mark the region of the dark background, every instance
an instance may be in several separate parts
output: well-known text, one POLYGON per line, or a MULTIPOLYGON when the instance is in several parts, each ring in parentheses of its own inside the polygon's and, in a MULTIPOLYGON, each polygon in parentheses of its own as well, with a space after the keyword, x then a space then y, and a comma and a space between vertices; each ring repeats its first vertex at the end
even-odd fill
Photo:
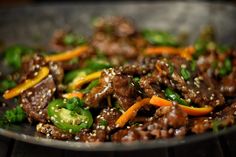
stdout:
MULTIPOLYGON (((24 5, 29 4, 41 3, 45 3, 66 2, 117 2, 124 1, 141 2, 147 2, 158 1, 162 1, 160 0, 0 0, 0 6, 7 7, 24 5)), ((205 0, 205 1, 209 1, 213 3, 215 2, 230 3, 236 4, 236 0, 205 0)), ((181 0, 184 1, 202 1, 204 0, 181 0)), ((177 0, 161 0, 164 1, 179 1, 177 0)))

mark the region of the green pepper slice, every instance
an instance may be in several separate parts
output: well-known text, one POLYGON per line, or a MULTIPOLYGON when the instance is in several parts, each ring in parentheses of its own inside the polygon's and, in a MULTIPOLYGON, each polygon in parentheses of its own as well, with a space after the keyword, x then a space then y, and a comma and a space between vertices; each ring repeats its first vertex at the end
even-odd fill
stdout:
POLYGON ((67 102, 61 99, 56 99, 49 103, 48 108, 48 115, 55 126, 56 126, 62 130, 68 132, 73 133, 77 133, 86 128, 90 128, 93 123, 93 119, 91 114, 89 110, 85 109, 82 108, 77 106, 77 107, 73 109, 73 111, 70 110, 66 108, 67 102))

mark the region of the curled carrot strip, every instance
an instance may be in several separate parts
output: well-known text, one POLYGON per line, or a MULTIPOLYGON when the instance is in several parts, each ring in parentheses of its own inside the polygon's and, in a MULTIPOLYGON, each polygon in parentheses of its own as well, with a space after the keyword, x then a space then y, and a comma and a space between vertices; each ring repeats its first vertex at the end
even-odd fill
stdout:
MULTIPOLYGON (((135 117, 139 109, 145 105, 149 105, 147 104, 153 105, 158 107, 165 106, 171 106, 172 104, 172 102, 165 99, 161 98, 157 96, 152 96, 152 98, 145 98, 137 102, 133 105, 126 111, 120 116, 116 122, 116 126, 118 127, 122 127, 131 119, 135 117)), ((181 105, 179 103, 179 105, 183 111, 187 113, 188 115, 195 116, 200 116, 208 114, 213 110, 213 108, 208 106, 207 107, 203 107, 199 108, 192 107, 181 105)))
POLYGON ((63 98, 70 99, 74 97, 76 97, 80 99, 84 98, 83 97, 83 93, 79 92, 74 92, 70 93, 67 93, 62 95, 63 98))
POLYGON ((139 109, 145 105, 149 104, 150 98, 145 98, 137 102, 133 105, 126 111, 120 116, 116 122, 116 126, 118 127, 122 127, 131 119, 135 117, 139 109))
MULTIPOLYGON (((208 114, 213 110, 213 108, 209 106, 199 108, 186 106, 179 104, 178 104, 182 109, 184 111, 189 115, 194 116, 200 116, 208 114)), ((152 96, 152 98, 150 100, 150 104, 158 106, 171 106, 172 104, 172 102, 165 99, 161 98, 157 96, 152 96)))
POLYGON ((97 71, 99 72, 95 72, 84 77, 79 76, 75 78, 73 82, 70 84, 69 83, 69 88, 70 90, 79 89, 81 88, 81 86, 94 80, 100 77, 101 76, 101 72, 103 71, 97 71))
POLYGON ((184 58, 188 59, 188 60, 192 58, 192 55, 195 51, 194 47, 192 46, 182 48, 178 48, 165 46, 161 46, 159 47, 149 47, 144 50, 144 54, 149 55, 165 54, 174 55, 179 55, 184 58))
POLYGON ((46 56, 45 58, 47 62, 52 61, 64 61, 72 59, 75 57, 77 57, 84 53, 84 52, 88 51, 89 47, 87 46, 82 46, 77 48, 76 48, 72 50, 66 51, 66 52, 53 55, 46 56))
POLYGON ((5 99, 9 99, 19 95, 21 93, 37 84, 47 76, 48 76, 49 72, 49 69, 46 67, 42 67, 38 72, 37 77, 36 75, 33 79, 29 79, 25 80, 22 84, 20 84, 13 88, 9 90, 5 91, 5 94, 4 92, 3 96, 5 99))

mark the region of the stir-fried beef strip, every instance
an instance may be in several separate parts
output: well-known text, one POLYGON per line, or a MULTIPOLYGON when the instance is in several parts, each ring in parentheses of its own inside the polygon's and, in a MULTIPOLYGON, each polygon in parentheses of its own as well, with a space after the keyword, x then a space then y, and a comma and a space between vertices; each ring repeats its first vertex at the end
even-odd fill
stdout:
POLYGON ((236 117, 236 102, 233 102, 233 103, 228 106, 227 106, 222 110, 215 113, 210 117, 209 117, 191 118, 189 127, 192 132, 197 134, 207 132, 205 131, 209 130, 213 129, 214 125, 219 125, 214 127, 222 127, 222 128, 233 125, 235 123, 236 117), (215 123, 217 124, 214 124, 215 123))
POLYGON ((37 72, 41 67, 46 65, 47 64, 43 56, 36 54, 31 58, 27 58, 27 59, 23 61, 22 65, 21 74, 20 82, 22 82, 26 80, 27 79, 35 77, 35 76, 37 73, 37 72))
POLYGON ((120 63, 124 63, 127 59, 131 60, 137 58, 139 54, 141 48, 145 45, 145 41, 138 35, 134 26, 131 22, 121 17, 112 17, 108 18, 102 18, 97 20, 95 24, 95 31, 93 35, 92 40, 91 42, 93 46, 101 52, 104 53, 112 59, 112 62, 117 65, 120 65, 120 63))
POLYGON ((216 90, 209 77, 205 75, 200 75, 197 68, 193 71, 191 70, 190 63, 185 60, 185 59, 178 57, 174 57, 169 60, 167 59, 158 60, 156 65, 160 70, 157 72, 159 76, 158 82, 181 92, 185 99, 191 102, 191 101, 202 106, 206 105, 206 104, 214 107, 217 106, 222 105, 224 102, 224 98, 222 94, 218 91, 216 90), (183 73, 186 72, 187 70, 187 77, 189 78, 184 78, 183 73), (174 71, 170 70, 170 66, 172 66, 173 70, 174 71))
POLYGON ((184 136, 187 132, 187 128, 186 127, 188 122, 188 118, 186 113, 182 111, 183 110, 179 107, 175 105, 176 106, 167 107, 163 107, 159 108, 156 112, 156 116, 152 117, 149 122, 146 123, 140 126, 136 126, 128 127, 127 129, 123 129, 118 131, 114 134, 112 136, 112 140, 118 142, 125 142, 139 140, 157 139, 164 138, 172 137, 177 136, 175 137, 180 137, 184 136))
POLYGON ((85 101, 88 106, 93 107, 98 107, 99 103, 100 102, 106 98, 107 96, 112 95, 117 99, 119 104, 122 108, 122 109, 127 110, 134 102, 137 98, 137 97, 141 95, 139 90, 136 86, 135 88, 134 78, 136 77, 140 77, 154 70, 155 66, 156 59, 150 58, 145 58, 139 62, 135 63, 131 65, 130 64, 114 68, 107 69, 103 71, 99 80, 100 85, 92 89, 90 93, 88 93, 85 97, 85 101), (148 62, 149 60, 149 64, 144 64, 148 62))
POLYGON ((87 142, 92 142, 90 141, 97 142, 102 142, 111 140, 109 138, 111 137, 108 135, 116 129, 115 123, 116 121, 120 116, 121 114, 120 110, 119 112, 116 108, 106 108, 101 111, 101 112, 96 118, 92 130, 84 130, 80 133, 76 135, 77 138, 82 141, 87 142))
POLYGON ((234 97, 236 94, 236 85, 235 87, 236 83, 236 63, 233 67, 233 68, 232 72, 228 75, 222 78, 220 87, 220 90, 224 96, 234 97))
POLYGON ((201 73, 204 73, 210 77, 214 83, 218 83, 220 84, 219 89, 224 96, 228 96, 232 97, 236 94, 236 90, 235 86, 236 82, 235 78, 236 74, 236 67, 235 69, 236 63, 236 51, 234 50, 229 50, 222 53, 223 52, 215 52, 217 51, 208 52, 208 54, 198 57, 197 64, 201 73), (232 66, 232 70, 227 74, 225 76, 221 76, 222 71, 227 67, 223 67, 225 63, 226 60, 230 60, 232 64, 227 66, 232 66))
POLYGON ((39 69, 43 66, 47 66, 50 70, 50 74, 44 79, 33 87, 25 91, 21 94, 20 101, 24 110, 27 113, 29 121, 32 122, 33 120, 45 123, 48 119, 47 114, 47 107, 48 103, 52 100, 56 91, 59 92, 63 90, 60 86, 61 86, 64 75, 64 71, 61 67, 59 63, 56 63, 52 62, 46 63, 44 57, 39 55, 35 55, 32 59, 23 63, 23 67, 24 75, 22 75, 21 79, 22 81, 31 78, 35 77, 35 75, 39 69))
POLYGON ((212 118, 206 117, 199 117, 201 118, 196 118, 190 119, 190 123, 189 127, 191 131, 192 132, 197 134, 206 132, 206 131, 211 129, 212 127, 212 118))
POLYGON ((33 87, 25 91, 21 94, 20 101, 22 105, 23 108, 28 116, 29 121, 31 122, 35 120, 40 122, 45 123, 48 121, 47 110, 47 106, 48 104, 52 99, 56 90, 56 88, 52 75, 49 75, 49 76, 39 83, 33 87))
POLYGON ((55 139, 62 140, 68 140, 73 139, 74 135, 73 135, 69 133, 64 132, 59 129, 53 125, 45 123, 39 123, 36 127, 37 132, 44 134, 48 137, 55 139))

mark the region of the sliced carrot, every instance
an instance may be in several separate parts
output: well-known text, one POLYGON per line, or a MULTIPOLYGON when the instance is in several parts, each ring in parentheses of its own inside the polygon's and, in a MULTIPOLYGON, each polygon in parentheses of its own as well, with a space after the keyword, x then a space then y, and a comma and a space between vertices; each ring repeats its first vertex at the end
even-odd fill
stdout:
POLYGON ((177 54, 179 53, 179 49, 174 47, 171 47, 161 46, 159 47, 149 47, 145 49, 144 53, 148 55, 159 54, 177 54))
POLYGON ((84 77, 82 77, 80 76, 75 78, 72 83, 69 84, 69 88, 70 90, 79 89, 81 88, 81 86, 94 80, 100 77, 101 76, 101 72, 103 71, 97 71, 99 72, 95 72, 84 77))
MULTIPOLYGON (((200 116, 208 114, 213 110, 213 108, 209 106, 199 108, 186 106, 179 104, 178 104, 182 109, 184 111, 189 115, 196 116, 200 116)), ((150 100, 150 104, 158 106, 170 106, 174 104, 172 102, 165 99, 161 98, 157 96, 152 96, 152 98, 150 100)))
POLYGON ((50 61, 64 61, 72 59, 75 57, 77 57, 84 53, 84 52, 88 51, 89 47, 87 46, 83 46, 67 51, 66 52, 53 55, 46 56, 45 58, 47 62, 50 61))
POLYGON ((149 104, 150 98, 145 98, 137 102, 133 105, 126 111, 122 114, 116 122, 116 126, 118 127, 122 127, 131 119, 135 117, 139 109, 145 105, 149 104))
POLYGON ((62 98, 70 99, 74 97, 76 97, 80 99, 84 98, 83 97, 83 93, 79 92, 71 92, 73 93, 68 93, 61 95, 64 97, 62 98))
POLYGON ((21 84, 20 84, 13 88, 9 90, 5 91, 5 94, 4 92, 3 96, 5 99, 9 99, 19 95, 21 93, 37 84, 47 76, 48 76, 49 72, 49 69, 46 67, 42 67, 38 72, 37 76, 34 77, 34 78, 26 80, 21 84))
POLYGON ((186 47, 181 50, 180 55, 182 57, 188 60, 192 59, 192 55, 195 51, 195 48, 192 46, 188 46, 190 47, 186 47))
POLYGON ((174 55, 178 55, 182 56, 182 57, 187 59, 191 59, 192 55, 195 51, 194 47, 192 46, 187 47, 179 48, 164 46, 159 46, 161 47, 149 47, 144 50, 144 54, 149 55, 165 54, 174 55))

